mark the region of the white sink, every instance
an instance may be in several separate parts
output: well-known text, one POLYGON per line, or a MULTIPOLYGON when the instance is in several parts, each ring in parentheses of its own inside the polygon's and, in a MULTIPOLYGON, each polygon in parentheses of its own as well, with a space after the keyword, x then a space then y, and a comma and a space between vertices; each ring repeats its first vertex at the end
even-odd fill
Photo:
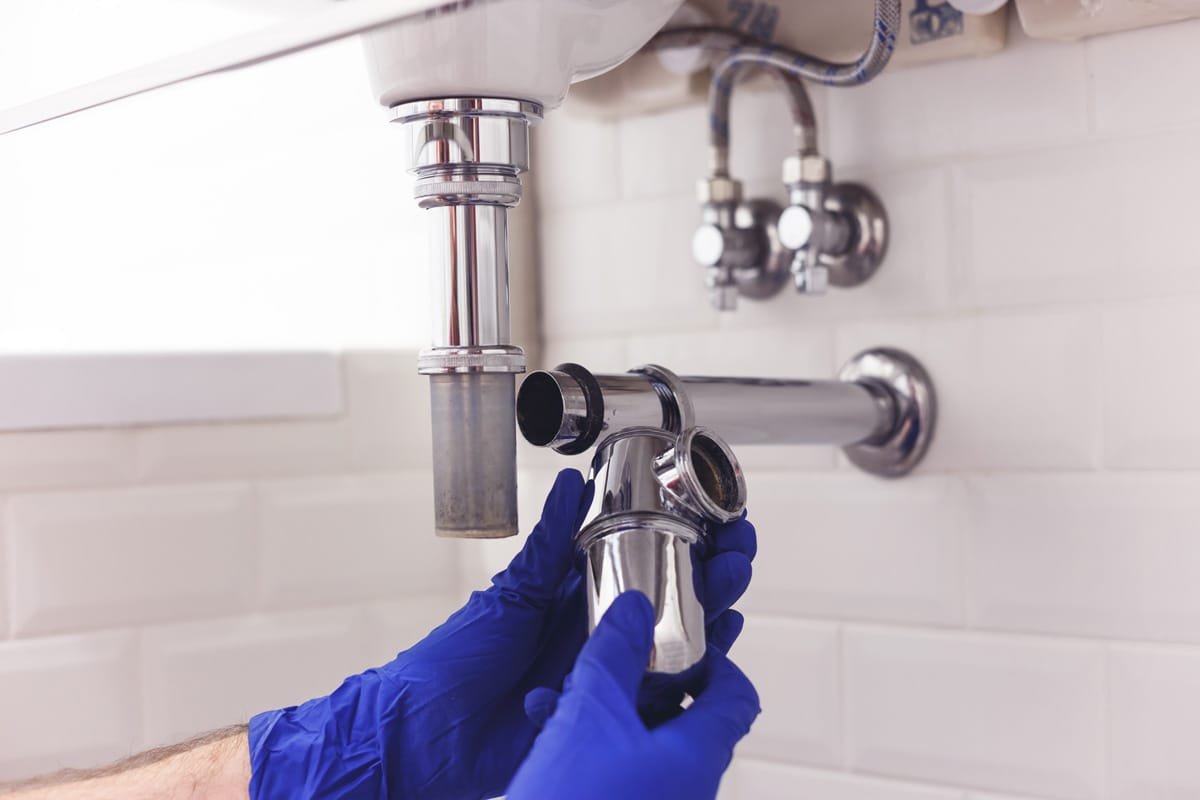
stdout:
MULTIPOLYGON (((552 108, 562 101, 570 83, 598 74, 626 60, 667 21, 682 0, 461 0, 349 0, 321 3, 306 0, 298 12, 267 28, 112 75, 9 109, 0 109, 0 134, 131 96, 212 73, 249 66, 355 34, 363 34, 377 98, 388 107, 408 100, 450 96, 486 96, 533 101, 552 108)), ((253 9, 259 0, 238 0, 253 9)))
POLYGON ((381 104, 389 107, 413 99, 460 96, 496 97, 535 101, 550 109, 562 103, 570 84, 599 74, 626 60, 665 24, 683 0, 490 0, 448 12, 431 12, 422 18, 407 20, 363 35, 373 87, 381 104))

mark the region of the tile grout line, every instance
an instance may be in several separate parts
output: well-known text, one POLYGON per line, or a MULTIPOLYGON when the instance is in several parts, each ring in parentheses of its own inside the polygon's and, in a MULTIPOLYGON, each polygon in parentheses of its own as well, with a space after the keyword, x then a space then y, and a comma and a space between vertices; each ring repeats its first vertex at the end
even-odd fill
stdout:
POLYGON ((1103 769, 1101 794, 1103 798, 1112 798, 1114 789, 1112 777, 1113 773, 1112 742, 1113 735, 1112 712, 1112 643, 1105 643, 1103 647, 1102 678, 1103 686, 1102 709, 1102 733, 1103 737, 1101 746, 1103 759, 1103 769))
POLYGON ((966 475, 962 475, 952 482, 958 489, 960 497, 959 513, 960 517, 959 524, 955 525, 959 574, 958 579, 959 624, 963 630, 972 631, 974 627, 969 615, 970 575, 970 533, 973 517, 971 510, 971 478, 966 475))
POLYGON ((846 629, 845 625, 837 625, 838 651, 839 711, 840 764, 843 771, 848 772, 852 771, 851 756, 851 736, 848 710, 849 706, 849 677, 847 660, 846 629))
POLYGON ((805 625, 832 626, 875 634, 930 636, 953 639, 957 638, 1042 646, 1116 646, 1157 649, 1200 656, 1200 641, 1190 641, 1090 636, 1084 634, 987 628, 966 628, 952 624, 941 625, 931 622, 913 622, 814 616, 801 614, 787 614, 759 611, 751 608, 744 611, 748 618, 766 621, 783 622, 805 625))
POLYGON ((6 494, 0 494, 0 641, 10 640, 14 639, 15 617, 14 609, 15 595, 15 560, 11 552, 11 533, 8 514, 11 497, 6 494))

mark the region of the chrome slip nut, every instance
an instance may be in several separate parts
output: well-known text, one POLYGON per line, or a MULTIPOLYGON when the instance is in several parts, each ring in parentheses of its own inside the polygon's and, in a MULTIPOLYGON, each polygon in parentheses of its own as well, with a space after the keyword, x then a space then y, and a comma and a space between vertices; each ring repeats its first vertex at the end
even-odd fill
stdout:
POLYGON ((730 204, 739 202, 742 197, 742 182, 726 177, 712 177, 698 182, 697 187, 697 199, 702 204, 730 204))
POLYGON ((797 155, 786 158, 783 163, 782 172, 782 180, 784 184, 789 186, 799 183, 825 183, 832 180, 832 170, 830 162, 827 158, 817 155, 797 155))

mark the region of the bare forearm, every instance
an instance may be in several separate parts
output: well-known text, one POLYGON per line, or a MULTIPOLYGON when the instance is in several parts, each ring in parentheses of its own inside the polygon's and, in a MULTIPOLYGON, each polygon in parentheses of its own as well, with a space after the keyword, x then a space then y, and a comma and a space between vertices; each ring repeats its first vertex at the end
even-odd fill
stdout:
POLYGON ((4 800, 153 800, 247 800, 250 771, 246 727, 241 726, 212 733, 186 743, 147 752, 105 768, 92 771, 69 771, 5 789, 0 786, 0 797, 4 800))

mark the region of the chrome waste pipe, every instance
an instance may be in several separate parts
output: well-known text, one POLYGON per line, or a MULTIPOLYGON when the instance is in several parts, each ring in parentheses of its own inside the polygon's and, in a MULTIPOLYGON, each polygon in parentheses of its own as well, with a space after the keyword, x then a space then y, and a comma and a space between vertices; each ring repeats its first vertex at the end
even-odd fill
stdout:
POLYGON ((393 108, 393 120, 402 126, 411 160, 416 200, 430 215, 434 327, 431 346, 419 355, 418 372, 430 376, 436 532, 440 535, 461 538, 499 538, 517 534, 515 375, 525 370, 525 352, 512 344, 510 327, 507 212, 522 198, 520 176, 529 166, 529 128, 541 118, 541 107, 533 103, 491 98, 448 98, 407 103, 393 108))
POLYGON ((523 436, 533 445, 550 447, 564 454, 581 453, 622 429, 634 426, 651 426, 678 433, 698 424, 719 432, 730 444, 839 445, 853 462, 871 473, 892 477, 906 474, 921 460, 931 441, 936 414, 936 400, 931 380, 918 361, 902 351, 881 348, 862 352, 845 366, 836 381, 718 377, 680 377, 654 364, 620 375, 597 375, 574 363, 530 374, 523 382, 517 400, 518 424, 523 436))
POLYGON ((708 526, 737 520, 746 505, 746 483, 734 454, 724 442, 709 430, 694 427, 676 435, 657 427, 633 427, 609 436, 598 448, 592 461, 591 477, 596 486, 593 503, 575 542, 585 556, 585 580, 590 628, 594 628, 608 606, 624 591, 639 590, 649 598, 655 610, 654 646, 648 668, 651 673, 682 674, 702 660, 706 646, 700 561, 708 544, 708 526))

